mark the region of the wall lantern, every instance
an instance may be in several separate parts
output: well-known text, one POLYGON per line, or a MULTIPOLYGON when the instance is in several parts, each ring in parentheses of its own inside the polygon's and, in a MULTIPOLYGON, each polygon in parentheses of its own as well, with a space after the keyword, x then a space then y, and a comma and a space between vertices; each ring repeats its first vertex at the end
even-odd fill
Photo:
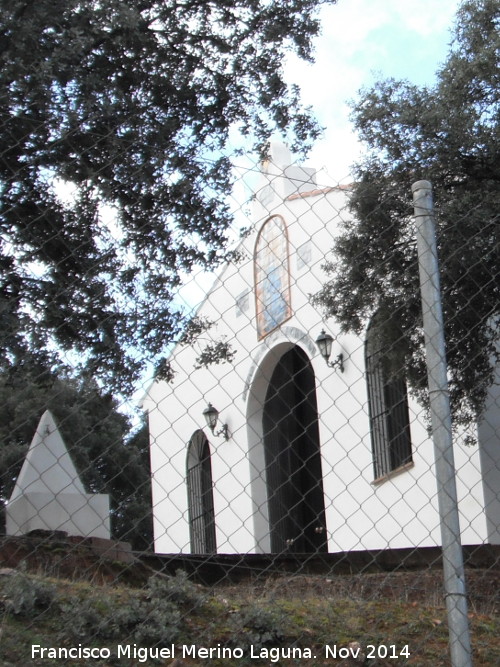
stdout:
POLYGON ((322 356, 330 368, 334 368, 338 367, 342 374, 344 371, 344 357, 342 353, 339 354, 334 361, 329 361, 331 354, 333 341, 333 337, 325 332, 324 328, 315 341, 322 356))
POLYGON ((207 407, 203 412, 206 422, 211 431, 213 435, 218 436, 223 435, 226 441, 229 440, 228 424, 223 424, 219 431, 215 432, 219 416, 219 412, 210 402, 207 407))

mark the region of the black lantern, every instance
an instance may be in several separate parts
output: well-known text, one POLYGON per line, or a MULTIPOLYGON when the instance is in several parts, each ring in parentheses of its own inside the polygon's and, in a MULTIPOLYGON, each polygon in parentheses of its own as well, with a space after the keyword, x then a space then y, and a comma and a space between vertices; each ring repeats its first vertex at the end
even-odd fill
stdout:
POLYGON ((215 432, 219 416, 219 412, 210 402, 207 407, 203 412, 206 422, 212 433, 216 436, 223 435, 226 441, 229 439, 228 428, 227 424, 223 424, 221 428, 218 432, 215 432))
POLYGON ((330 368, 339 367, 340 372, 344 373, 344 358, 342 353, 339 354, 333 362, 329 360, 331 355, 332 347, 334 340, 332 336, 326 333, 324 329, 323 329, 317 338, 315 342, 322 356, 330 368))

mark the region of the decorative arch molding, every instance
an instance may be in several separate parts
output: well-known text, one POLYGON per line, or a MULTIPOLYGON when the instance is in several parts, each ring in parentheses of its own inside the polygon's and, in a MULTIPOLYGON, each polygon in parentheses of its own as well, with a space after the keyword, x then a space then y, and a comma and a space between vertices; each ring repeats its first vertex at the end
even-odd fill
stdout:
POLYGON ((291 348, 292 345, 299 345, 305 348, 310 358, 315 357, 318 351, 316 346, 313 340, 307 333, 296 327, 292 326, 283 326, 268 336, 256 351, 254 359, 251 365, 246 378, 242 395, 242 401, 246 401, 256 373, 266 355, 270 353, 274 347, 282 343, 289 343, 291 348))

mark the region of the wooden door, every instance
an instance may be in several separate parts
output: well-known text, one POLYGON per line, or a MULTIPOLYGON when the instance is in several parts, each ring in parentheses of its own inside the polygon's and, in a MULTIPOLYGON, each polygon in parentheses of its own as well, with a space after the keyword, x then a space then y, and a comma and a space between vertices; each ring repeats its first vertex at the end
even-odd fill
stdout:
POLYGON ((282 356, 273 372, 265 400, 263 415, 263 426, 271 542, 271 552, 291 551, 302 553, 326 551, 327 545, 316 394, 314 372, 306 354, 298 347, 294 347, 282 356))

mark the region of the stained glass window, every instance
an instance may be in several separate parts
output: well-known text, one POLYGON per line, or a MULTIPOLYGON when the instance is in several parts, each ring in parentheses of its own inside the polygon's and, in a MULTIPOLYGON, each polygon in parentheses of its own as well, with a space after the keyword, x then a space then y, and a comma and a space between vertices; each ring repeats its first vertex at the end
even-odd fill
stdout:
POLYGON ((265 222, 257 238, 255 253, 255 278, 257 323, 258 337, 261 338, 265 336, 291 317, 289 264, 288 241, 286 226, 282 216, 273 216, 265 222))

